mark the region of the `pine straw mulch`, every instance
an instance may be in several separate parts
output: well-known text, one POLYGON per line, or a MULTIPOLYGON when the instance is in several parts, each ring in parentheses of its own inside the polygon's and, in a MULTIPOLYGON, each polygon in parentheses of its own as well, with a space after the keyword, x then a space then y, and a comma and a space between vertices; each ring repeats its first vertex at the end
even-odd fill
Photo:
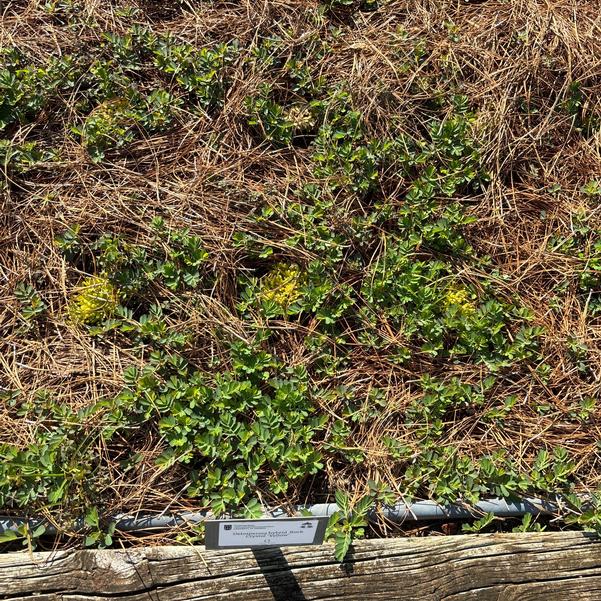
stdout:
MULTIPOLYGON (((329 82, 346 81, 373 137, 385 136, 391 127, 391 115, 402 115, 407 133, 420 132, 420 123, 410 117, 416 104, 448 85, 439 65, 447 64, 477 113, 477 132, 490 182, 482 193, 461 199, 476 219, 465 235, 479 254, 488 254, 499 272, 499 288, 531 309, 544 332, 541 355, 551 372, 545 381, 531 365, 522 366, 500 386, 499 395, 517 394, 520 399, 503 425, 480 426, 478 412, 462 416, 448 428, 440 445, 452 445, 472 459, 503 448, 526 473, 539 449, 564 446, 577 466, 573 476, 578 491, 594 490, 601 481, 599 446, 601 404, 584 423, 569 416, 583 398, 600 398, 601 324, 588 314, 587 300, 570 288, 552 308, 555 287, 578 273, 579 261, 549 248, 550 237, 573 231, 575 215, 587 213, 589 226, 599 227, 599 210, 579 192, 585 183, 601 176, 601 131, 584 136, 561 106, 573 82, 580 82, 581 116, 601 115, 601 17, 597 0, 523 0, 470 2, 414 0, 391 0, 372 12, 342 8, 324 14, 309 0, 169 3, 139 1, 135 18, 119 17, 123 3, 88 0, 74 3, 81 18, 99 26, 70 27, 43 9, 43 1, 7 2, 0 16, 0 46, 14 45, 42 64, 49 55, 83 52, 99 44, 99 31, 123 33, 136 21, 201 46, 237 39, 246 54, 268 35, 281 36, 283 56, 323 37, 332 47, 310 67, 329 82), (416 40, 424 40, 430 52, 419 68, 404 70, 402 56, 411 54, 416 40), (586 350, 587 371, 579 370, 569 352, 568 341, 576 339, 586 350), (545 414, 535 410, 542 403, 551 406, 545 414), (453 23, 454 39, 445 23, 453 23)), ((15 140, 40 139, 60 149, 60 161, 12 179, 0 201, 0 386, 31 398, 42 387, 73 411, 119 392, 124 368, 140 361, 121 339, 97 339, 70 322, 64 310, 74 286, 91 266, 70 266, 53 241, 75 223, 88 241, 105 232, 120 233, 141 247, 151 244, 150 219, 154 214, 165 214, 173 227, 185 227, 203 239, 216 285, 195 307, 184 307, 185 320, 171 326, 194 331, 198 337, 186 356, 203 370, 211 358, 227 353, 216 329, 243 340, 249 331, 235 309, 236 279, 248 267, 233 242, 233 233, 251 230, 258 197, 276 206, 288 202, 294 183, 313 180, 310 148, 260 145, 246 123, 244 98, 256 94, 262 81, 283 87, 279 70, 248 72, 239 61, 231 67, 231 81, 222 110, 204 119, 183 114, 173 130, 134 141, 124 152, 109 152, 104 162, 93 164, 76 136, 64 134, 71 117, 70 98, 41 112, 33 123, 7 131, 15 140), (47 317, 35 333, 24 334, 14 290, 18 282, 33 283, 48 305, 47 317)), ((399 467, 392 462, 381 440, 386 433, 414 444, 398 417, 416 394, 412 385, 422 372, 479 383, 484 367, 466 362, 448 365, 426 356, 400 367, 358 348, 350 370, 337 374, 335 383, 351 386, 366 397, 373 385, 385 388, 388 402, 379 417, 355 433, 355 444, 366 453, 360 466, 327 460, 323 482, 292 487, 287 498, 290 504, 325 498, 323 493, 341 487, 361 495, 367 478, 382 480, 397 489, 399 467)), ((198 507, 181 489, 186 473, 178 466, 165 473, 153 464, 163 445, 155 431, 140 432, 136 450, 143 457, 134 472, 122 473, 110 450, 98 449, 106 461, 104 508, 108 512, 143 509, 163 510, 198 507)), ((0 442, 31 444, 40 425, 0 405, 0 442)), ((308 358, 302 347, 304 325, 275 321, 273 327, 282 329, 280 355, 293 365, 308 358)), ((300 262, 311 258, 311 252, 284 246, 281 222, 264 231, 273 246, 300 262)), ((179 302, 173 292, 161 290, 163 297, 179 302)), ((393 198, 396 192, 392 181, 385 192, 393 198)))

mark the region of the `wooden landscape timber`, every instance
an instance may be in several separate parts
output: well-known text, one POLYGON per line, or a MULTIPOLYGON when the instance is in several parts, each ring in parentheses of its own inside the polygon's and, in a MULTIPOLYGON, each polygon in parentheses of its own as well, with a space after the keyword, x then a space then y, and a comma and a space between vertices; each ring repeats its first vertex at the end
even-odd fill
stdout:
POLYGON ((595 534, 578 532, 474 535, 358 541, 344 564, 334 562, 332 545, 254 550, 207 551, 202 547, 152 547, 115 550, 88 550, 6 554, 0 556, 0 599, 15 601, 34 599, 38 601, 95 601, 116 598, 126 601, 235 601, 274 600, 278 601, 343 600, 347 601, 382 600, 424 601, 601 600, 601 540, 595 534))

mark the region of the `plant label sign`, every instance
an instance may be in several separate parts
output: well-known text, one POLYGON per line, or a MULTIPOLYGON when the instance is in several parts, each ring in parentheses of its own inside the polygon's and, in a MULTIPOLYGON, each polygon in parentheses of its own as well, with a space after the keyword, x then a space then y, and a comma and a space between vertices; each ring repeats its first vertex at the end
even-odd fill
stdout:
POLYGON ((307 518, 279 518, 250 520, 252 519, 237 519, 209 520, 205 521, 205 549, 248 548, 273 547, 307 545, 322 545, 328 520, 328 517, 309 517, 307 518))

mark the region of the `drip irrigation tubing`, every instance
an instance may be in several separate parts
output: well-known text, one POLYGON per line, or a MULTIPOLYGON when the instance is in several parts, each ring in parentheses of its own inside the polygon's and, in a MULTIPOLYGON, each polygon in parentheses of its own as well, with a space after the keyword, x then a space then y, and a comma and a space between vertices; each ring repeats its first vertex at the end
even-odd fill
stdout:
MULTIPOLYGON (((368 511, 368 519, 373 520, 379 517, 397 524, 414 521, 429 521, 474 519, 489 513, 501 518, 521 517, 527 514, 538 515, 558 515, 561 505, 561 500, 557 498, 553 500, 530 497, 513 501, 497 498, 482 500, 473 505, 446 504, 441 505, 433 501, 421 501, 410 504, 400 502, 394 505, 373 508, 368 511)), ((212 512, 182 512, 156 515, 150 514, 129 515, 125 514, 116 515, 110 521, 115 522, 117 531, 144 532, 170 529, 187 525, 198 524, 213 517, 212 512)), ((23 525, 27 524, 29 531, 33 531, 41 525, 45 526, 44 535, 56 535, 60 531, 46 519, 2 516, 0 520, 0 534, 9 531, 18 531, 23 525)), ((299 505, 293 508, 295 513, 309 513, 316 517, 329 517, 340 509, 334 502, 325 504, 299 505)), ((266 510, 264 518, 282 518, 289 517, 289 513, 282 509, 266 510)), ((70 530, 77 533, 89 529, 82 518, 74 522, 70 530)))

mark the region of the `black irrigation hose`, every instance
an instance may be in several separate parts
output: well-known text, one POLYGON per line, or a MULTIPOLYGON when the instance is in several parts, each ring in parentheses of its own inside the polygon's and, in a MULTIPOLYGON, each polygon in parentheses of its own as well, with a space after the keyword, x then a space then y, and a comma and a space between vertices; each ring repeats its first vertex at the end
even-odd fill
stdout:
MULTIPOLYGON (((393 506, 383 506, 367 513, 371 520, 378 516, 395 523, 402 523, 406 521, 426 521, 472 519, 490 513, 498 517, 521 517, 527 514, 538 515, 557 515, 561 501, 527 497, 520 500, 509 502, 503 499, 497 498, 480 501, 472 506, 466 506, 454 504, 440 505, 433 501, 421 501, 408 505, 401 502, 393 506)), ((114 517, 117 531, 142 532, 152 530, 166 530, 185 525, 200 523, 211 516, 210 512, 182 512, 174 514, 155 515, 143 514, 138 516, 120 515, 114 517)), ((43 519, 31 519, 16 517, 0 517, 0 534, 9 531, 16 531, 26 523, 32 532, 43 523, 45 527, 45 534, 54 535, 58 533, 58 529, 43 519)), ((295 507, 296 512, 307 511, 316 516, 330 516, 340 508, 334 503, 301 505, 295 507)), ((264 517, 283 518, 289 516, 284 510, 267 510, 264 517)), ((81 532, 87 529, 84 521, 80 519, 73 524, 72 531, 81 532)))

